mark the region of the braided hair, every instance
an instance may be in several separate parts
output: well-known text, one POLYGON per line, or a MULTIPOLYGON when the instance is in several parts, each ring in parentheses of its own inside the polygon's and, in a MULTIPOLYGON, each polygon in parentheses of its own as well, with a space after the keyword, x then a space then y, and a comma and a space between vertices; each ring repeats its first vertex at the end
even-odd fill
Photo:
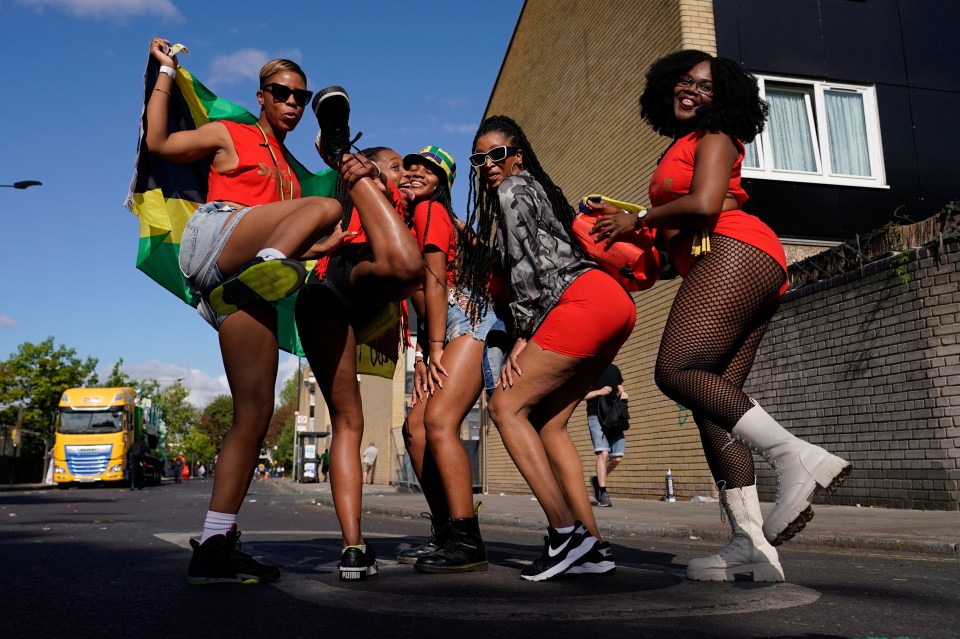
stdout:
POLYGON ((713 133, 722 132, 735 137, 744 142, 750 142, 763 130, 768 112, 768 105, 760 97, 756 78, 735 61, 721 57, 714 57, 700 50, 680 50, 661 57, 652 64, 646 76, 646 85, 640 97, 641 117, 649 123, 653 130, 662 135, 677 137, 693 130, 703 130, 713 133), (713 87, 712 101, 699 107, 693 121, 682 130, 674 115, 674 90, 678 80, 695 66, 709 60, 713 87))
MULTIPOLYGON (((459 277, 458 287, 470 289, 472 301, 482 311, 490 301, 487 290, 490 274, 503 268, 499 263, 494 245, 496 227, 503 216, 497 191, 479 185, 479 174, 476 167, 470 166, 468 206, 466 226, 476 229, 477 237, 476 246, 465 258, 458 273, 459 277)), ((510 139, 510 144, 523 152, 523 167, 544 190, 556 217, 565 231, 569 242, 576 252, 580 250, 572 231, 572 224, 576 214, 561 190, 550 178, 541 165, 520 125, 512 119, 503 115, 495 115, 487 118, 482 122, 473 140, 472 149, 476 149, 478 139, 491 132, 498 132, 510 139)))

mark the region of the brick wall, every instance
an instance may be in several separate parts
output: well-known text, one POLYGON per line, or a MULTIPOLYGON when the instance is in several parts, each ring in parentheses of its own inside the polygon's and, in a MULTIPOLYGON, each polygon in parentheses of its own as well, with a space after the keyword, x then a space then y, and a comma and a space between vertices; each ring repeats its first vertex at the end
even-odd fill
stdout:
MULTIPOLYGON (((791 430, 851 459, 856 471, 830 503, 956 509, 960 501, 958 460, 960 439, 960 347, 957 343, 960 278, 956 245, 948 246, 945 264, 938 265, 924 250, 905 267, 912 280, 906 288, 892 275, 890 260, 787 295, 762 344, 746 389, 791 430)), ((682 47, 716 52, 711 0, 612 1, 595 3, 549 0, 527 0, 485 114, 508 114, 522 124, 544 168, 572 201, 594 192, 646 203, 646 185, 656 159, 668 143, 640 121, 638 103, 646 69, 655 58, 682 47)), ((716 493, 690 412, 665 398, 653 384, 653 366, 663 325, 680 282, 675 279, 634 296, 637 304, 637 327, 617 357, 629 393, 632 419, 627 435, 627 457, 607 483, 612 494, 660 499, 667 467, 673 471, 678 500, 716 493)), ((529 492, 506 452, 495 428, 488 428, 487 481, 490 492, 529 492)), ((569 421, 569 430, 581 454, 586 482, 596 466, 582 405, 569 421)), ((762 499, 773 499, 773 479, 764 460, 756 460, 762 499)), ((809 246, 786 247, 791 257, 808 257, 809 246)))
MULTIPOLYGON (((906 283, 894 272, 899 257, 891 257, 858 270, 788 293, 762 344, 745 389, 791 431, 852 461, 856 470, 836 495, 821 502, 837 504, 956 510, 960 501, 960 354, 958 312, 960 305, 960 252, 956 243, 947 245, 939 263, 927 247, 913 251, 905 266, 906 283)), ((760 458, 757 463, 761 500, 773 499, 773 480, 768 465, 760 458)))

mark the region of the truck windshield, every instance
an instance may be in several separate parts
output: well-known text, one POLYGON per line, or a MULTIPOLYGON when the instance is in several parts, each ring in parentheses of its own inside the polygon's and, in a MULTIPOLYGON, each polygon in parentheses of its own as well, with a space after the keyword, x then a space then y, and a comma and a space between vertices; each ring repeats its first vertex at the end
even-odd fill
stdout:
POLYGON ((62 412, 58 432, 66 434, 86 434, 118 432, 122 429, 121 411, 105 411, 103 412, 62 412))

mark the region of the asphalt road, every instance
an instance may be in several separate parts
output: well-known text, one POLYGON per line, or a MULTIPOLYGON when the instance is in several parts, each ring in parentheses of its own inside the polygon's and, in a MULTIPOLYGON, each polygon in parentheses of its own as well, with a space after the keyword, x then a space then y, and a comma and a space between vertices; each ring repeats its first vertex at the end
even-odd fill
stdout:
POLYGON ((641 537, 610 538, 619 568, 613 576, 573 576, 553 582, 530 583, 519 580, 518 569, 539 554, 544 530, 484 526, 491 566, 489 572, 458 575, 423 575, 393 561, 395 550, 420 541, 428 528, 424 521, 372 515, 364 516, 364 531, 380 556, 380 575, 365 582, 341 585, 336 575, 340 533, 332 509, 316 505, 311 496, 282 491, 267 483, 254 482, 240 518, 245 550, 283 567, 283 579, 269 586, 187 586, 184 581, 189 552, 186 540, 200 532, 211 484, 197 481, 136 491, 98 487, 45 491, 0 493, 0 565, 3 569, 0 636, 83 638, 113 636, 256 637, 260 639, 287 637, 467 638, 480 637, 656 637, 937 638, 960 637, 960 558, 785 546, 780 553, 789 584, 695 583, 684 579, 684 565, 690 558, 715 552, 717 543, 641 537))

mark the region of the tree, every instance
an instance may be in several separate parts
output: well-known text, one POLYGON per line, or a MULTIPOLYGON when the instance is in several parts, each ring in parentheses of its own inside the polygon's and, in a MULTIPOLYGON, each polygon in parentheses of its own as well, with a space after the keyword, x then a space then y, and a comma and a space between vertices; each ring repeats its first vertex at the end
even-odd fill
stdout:
POLYGON ((296 413, 299 403, 299 396, 301 375, 297 371, 286 382, 280 393, 280 403, 276 408, 272 417, 265 440, 265 446, 275 449, 274 454, 275 463, 291 468, 293 460, 294 437, 296 430, 296 413))
POLYGON ((222 447, 223 441, 232 424, 233 416, 233 403, 230 395, 219 395, 213 399, 201 413, 197 428, 206 435, 217 451, 222 447))
POLYGON ((18 351, 3 363, 0 379, 0 406, 5 406, 0 412, 0 423, 16 424, 18 409, 23 406, 23 428, 40 433, 40 438, 27 438, 23 441, 32 449, 43 450, 44 439, 52 439, 54 421, 61 395, 68 387, 97 386, 98 378, 95 371, 99 360, 89 357, 84 360, 78 358, 74 349, 55 345, 53 336, 38 344, 26 342, 18 346, 18 351))
POLYGON ((285 382, 280 394, 280 403, 276 407, 265 437, 265 446, 272 447, 277 444, 282 431, 289 425, 294 424, 299 402, 299 374, 295 373, 285 382))
POLYGON ((291 470, 292 477, 294 444, 295 424, 291 422, 287 424, 279 434, 275 444, 274 457, 275 464, 282 465, 291 470))
POLYGON ((107 379, 104 381, 103 386, 108 388, 121 387, 133 387, 137 385, 137 380, 132 378, 121 370, 123 363, 123 358, 121 357, 115 363, 107 379))
POLYGON ((193 428, 189 432, 185 434, 181 442, 182 447, 182 451, 189 460, 198 461, 208 464, 218 454, 218 447, 211 441, 207 432, 201 430, 197 428, 193 428))
POLYGON ((184 437, 196 427, 198 410, 186 400, 191 392, 180 381, 176 381, 160 391, 156 400, 161 410, 167 431, 167 437, 184 437))

